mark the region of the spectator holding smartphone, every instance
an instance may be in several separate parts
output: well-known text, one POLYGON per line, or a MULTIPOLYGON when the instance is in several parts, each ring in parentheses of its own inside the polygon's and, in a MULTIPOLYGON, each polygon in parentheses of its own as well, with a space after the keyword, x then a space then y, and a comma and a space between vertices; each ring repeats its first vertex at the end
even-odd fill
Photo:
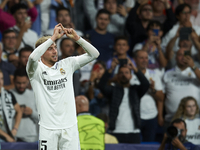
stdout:
POLYGON ((143 50, 147 52, 148 53, 149 61, 147 68, 151 69, 155 69, 155 71, 159 73, 160 76, 162 76, 164 72, 164 67, 166 67, 167 63, 167 61, 165 57, 163 52, 163 48, 161 46, 161 38, 163 34, 162 26, 160 22, 156 21, 151 21, 147 27, 147 33, 148 37, 144 42, 136 44, 133 50, 133 52, 137 51, 138 50, 143 50))
MULTIPOLYGON (((180 28, 185 27, 193 29, 189 31, 193 31, 187 34, 192 34, 192 38, 195 38, 195 40, 193 39, 195 41, 191 48, 191 54, 193 58, 197 55, 198 55, 198 50, 199 48, 197 42, 198 37, 200 34, 200 30, 199 26, 195 26, 190 22, 191 10, 191 6, 187 4, 183 3, 185 4, 181 4, 176 8, 175 13, 176 17, 178 20, 177 24, 175 24, 171 30, 162 38, 162 47, 164 47, 168 51, 172 51, 176 52, 180 49, 179 44, 180 39, 179 35, 180 28), (171 44, 170 48, 169 45, 169 44, 171 44), (195 30, 195 34, 194 32, 195 30)), ((169 56, 168 53, 167 55, 169 56)), ((171 58, 171 55, 170 56, 171 58)))
POLYGON ((114 44, 115 56, 111 58, 107 61, 107 68, 110 69, 111 67, 112 62, 115 61, 116 61, 117 65, 115 69, 114 71, 113 69, 113 73, 116 74, 117 74, 118 70, 120 66, 127 65, 129 60, 131 60, 133 64, 135 64, 134 60, 130 57, 127 55, 127 51, 129 50, 128 38, 124 36, 119 36, 115 38, 114 44))
MULTIPOLYGON (((90 104, 90 109, 89 109, 91 114, 95 116, 99 114, 100 113, 102 113, 102 109, 106 106, 106 100, 104 96, 100 91, 97 86, 98 83, 102 76, 106 70, 106 67, 104 62, 102 61, 98 61, 93 65, 93 69, 92 69, 89 81, 89 87, 86 93, 87 97, 89 98, 90 104)), ((108 112, 105 113, 108 114, 108 112)))

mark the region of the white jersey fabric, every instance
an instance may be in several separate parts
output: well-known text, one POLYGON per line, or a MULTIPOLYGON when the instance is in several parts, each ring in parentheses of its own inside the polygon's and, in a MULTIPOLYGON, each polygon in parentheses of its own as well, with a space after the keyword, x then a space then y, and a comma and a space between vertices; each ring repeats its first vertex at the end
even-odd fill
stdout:
POLYGON ((191 119, 193 120, 187 119, 185 120, 187 127, 187 133, 186 138, 188 141, 194 143, 192 144, 200 145, 200 118, 198 117, 199 118, 191 119))
MULTIPOLYGON (((148 120, 148 119, 152 119, 156 117, 158 113, 156 103, 154 99, 150 93, 150 90, 148 90, 145 95, 141 98, 140 105, 140 109, 141 119, 148 120)), ((164 90, 163 89, 163 88, 160 76, 156 73, 156 71, 150 69, 146 69, 146 70, 145 74, 144 74, 148 81, 151 82, 150 79, 152 79, 155 83, 155 90, 160 91, 164 90)), ((137 82, 136 83, 138 82, 140 84, 139 80, 137 78, 137 82)))
POLYGON ((134 124, 134 119, 132 118, 131 109, 129 102, 129 98, 128 94, 129 92, 129 88, 124 88, 124 93, 121 104, 120 104, 119 108, 119 112, 117 117, 115 130, 113 130, 113 133, 139 133, 140 131, 139 129, 135 129, 134 124))
POLYGON ((190 67, 189 67, 182 71, 176 66, 176 67, 166 72, 163 79, 164 83, 164 89, 166 94, 165 105, 166 113, 165 120, 169 122, 170 122, 177 109, 182 98, 189 96, 191 96, 195 98, 197 100, 198 104, 200 104, 200 100, 199 95, 200 97, 199 89, 200 83, 195 74, 190 67))
POLYGON ((77 123, 76 114, 74 93, 72 81, 72 76, 75 70, 76 70, 98 57, 99 53, 93 46, 86 41, 81 38, 76 42, 82 46, 87 53, 80 56, 73 57, 69 57, 60 61, 55 63, 54 66, 50 67, 46 66, 40 59, 40 58, 45 52, 54 42, 50 39, 45 42, 36 48, 31 54, 28 61, 26 69, 33 89, 34 90, 37 106, 40 122, 39 120, 39 124, 45 128, 50 129, 65 129, 71 127, 77 123))

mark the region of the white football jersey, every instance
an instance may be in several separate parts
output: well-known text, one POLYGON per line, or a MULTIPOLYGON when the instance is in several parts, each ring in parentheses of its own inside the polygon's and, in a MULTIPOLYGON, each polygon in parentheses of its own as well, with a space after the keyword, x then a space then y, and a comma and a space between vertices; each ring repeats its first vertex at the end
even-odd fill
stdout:
POLYGON ((70 127, 76 124, 76 114, 75 101, 72 81, 72 76, 75 70, 79 69, 80 67, 76 59, 76 57, 71 57, 64 59, 54 64, 54 66, 50 68, 43 64, 42 61, 39 61, 37 69, 34 74, 32 78, 30 78, 30 81, 35 94, 38 111, 39 117, 39 124, 44 127, 46 128, 53 129, 61 129, 70 127))

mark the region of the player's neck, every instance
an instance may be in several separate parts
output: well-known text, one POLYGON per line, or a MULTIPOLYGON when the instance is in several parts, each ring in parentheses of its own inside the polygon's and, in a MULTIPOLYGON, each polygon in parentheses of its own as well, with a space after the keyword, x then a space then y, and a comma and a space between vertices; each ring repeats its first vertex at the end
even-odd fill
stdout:
POLYGON ((46 61, 42 59, 41 60, 43 64, 44 64, 50 68, 56 63, 51 63, 46 61))

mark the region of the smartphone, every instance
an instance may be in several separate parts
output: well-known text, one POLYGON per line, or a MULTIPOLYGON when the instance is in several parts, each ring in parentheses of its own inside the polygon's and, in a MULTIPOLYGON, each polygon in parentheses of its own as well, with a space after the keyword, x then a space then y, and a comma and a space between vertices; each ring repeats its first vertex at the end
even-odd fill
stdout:
POLYGON ((156 37, 157 35, 158 37, 159 31, 159 29, 153 29, 153 31, 156 37))
POLYGON ((93 68, 93 71, 99 71, 100 67, 99 64, 95 64, 93 68))
POLYGON ((191 51, 189 50, 185 51, 184 52, 184 56, 188 56, 186 55, 191 56, 191 51))
POLYGON ((180 40, 189 40, 189 35, 191 34, 192 30, 192 28, 190 27, 183 27, 182 29, 181 27, 179 34, 180 40))
POLYGON ((29 16, 25 18, 25 22, 29 22, 31 20, 30 16, 29 16))
POLYGON ((128 61, 127 59, 118 59, 120 66, 122 66, 127 65, 128 61))

